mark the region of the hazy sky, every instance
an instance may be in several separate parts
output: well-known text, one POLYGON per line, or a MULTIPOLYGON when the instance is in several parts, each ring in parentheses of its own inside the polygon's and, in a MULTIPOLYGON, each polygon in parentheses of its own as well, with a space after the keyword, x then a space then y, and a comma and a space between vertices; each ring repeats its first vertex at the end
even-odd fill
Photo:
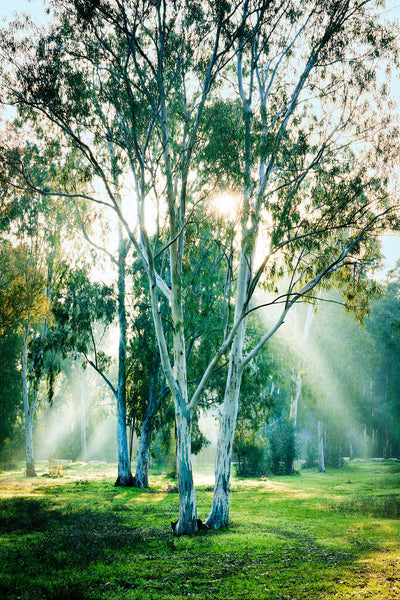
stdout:
MULTIPOLYGON (((35 21, 42 22, 46 20, 46 15, 44 9, 44 3, 40 0, 0 0, 0 20, 12 18, 16 13, 26 12, 31 15, 35 21)), ((400 236, 385 236, 383 239, 384 252, 386 259, 386 264, 389 268, 395 265, 396 260, 400 258, 400 236)), ((388 18, 400 19, 400 0, 387 0, 386 5, 386 13, 388 18)), ((393 94, 397 97, 400 106, 400 73, 398 78, 394 79, 393 84, 393 94)))

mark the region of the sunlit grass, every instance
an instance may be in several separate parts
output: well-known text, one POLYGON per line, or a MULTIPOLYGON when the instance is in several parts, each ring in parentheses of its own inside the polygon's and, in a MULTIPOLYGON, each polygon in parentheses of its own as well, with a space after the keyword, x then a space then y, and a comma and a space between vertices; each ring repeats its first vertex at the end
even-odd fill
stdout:
MULTIPOLYGON (((400 521, 394 514, 400 505, 400 465, 363 463, 320 474, 315 471, 304 471, 297 475, 266 480, 235 479, 232 486, 231 503, 231 524, 227 531, 202 533, 194 538, 174 538, 169 525, 178 515, 178 494, 166 492, 175 485, 159 473, 151 479, 151 490, 114 488, 115 465, 65 465, 60 478, 48 478, 43 463, 38 479, 25 479, 22 469, 8 473, 0 473, 0 597, 5 600, 105 599, 111 600, 204 598, 208 599, 331 600, 369 599, 394 600, 400 598, 400 521)), ((204 520, 212 502, 212 489, 205 482, 197 488, 198 516, 204 520)))

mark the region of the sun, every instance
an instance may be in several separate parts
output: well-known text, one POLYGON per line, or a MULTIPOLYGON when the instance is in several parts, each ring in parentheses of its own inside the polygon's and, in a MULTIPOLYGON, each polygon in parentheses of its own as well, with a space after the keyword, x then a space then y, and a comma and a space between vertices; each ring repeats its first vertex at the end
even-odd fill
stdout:
POLYGON ((232 194, 228 192, 224 192, 215 196, 211 200, 211 207, 216 210, 217 213, 226 218, 230 220, 234 220, 236 218, 238 209, 238 198, 232 194))

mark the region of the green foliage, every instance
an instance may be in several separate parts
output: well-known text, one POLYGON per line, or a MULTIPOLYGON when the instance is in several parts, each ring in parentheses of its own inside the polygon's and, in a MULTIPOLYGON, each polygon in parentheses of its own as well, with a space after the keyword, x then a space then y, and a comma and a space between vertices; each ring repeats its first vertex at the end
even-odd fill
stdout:
POLYGON ((237 475, 244 477, 256 477, 263 476, 269 473, 269 469, 266 440, 249 428, 246 430, 243 426, 239 426, 235 431, 234 446, 234 458, 236 459, 237 475))
POLYGON ((270 456, 270 464, 271 472, 275 475, 288 475, 292 473, 295 456, 295 439, 293 423, 290 419, 283 419, 270 428, 268 437, 270 456))
POLYGON ((96 323, 101 323, 103 328, 101 338, 104 334, 104 330, 115 320, 115 300, 113 288, 102 283, 90 281, 88 273, 83 267, 70 270, 59 287, 53 301, 53 312, 56 324, 50 343, 55 348, 66 356, 69 352, 86 355, 92 351, 95 356, 94 360, 100 369, 108 367, 109 359, 102 351, 97 349, 98 341, 95 340, 95 331, 96 323))
POLYGON ((4 460, 11 460, 12 456, 7 456, 10 445, 10 440, 14 430, 17 417, 21 410, 22 384, 19 369, 21 346, 21 337, 16 333, 11 330, 6 330, 0 337, 0 379, 1 383, 0 388, 0 457, 4 460))
POLYGON ((31 250, 27 245, 21 244, 15 247, 7 240, 1 240, 0 259, 0 334, 7 328, 21 329, 28 322, 34 325, 39 323, 46 319, 51 319, 51 312, 48 297, 46 293, 46 278, 42 265, 36 263, 37 257, 32 254, 31 250))

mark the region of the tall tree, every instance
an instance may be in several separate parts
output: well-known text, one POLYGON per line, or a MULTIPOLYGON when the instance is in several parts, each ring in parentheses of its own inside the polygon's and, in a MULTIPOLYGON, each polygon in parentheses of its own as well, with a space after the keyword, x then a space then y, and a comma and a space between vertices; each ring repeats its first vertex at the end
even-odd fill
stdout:
POLYGON ((240 125, 242 146, 233 135, 230 147, 237 168, 231 176, 231 186, 242 185, 239 268, 236 292, 235 321, 240 323, 230 354, 230 364, 225 395, 223 417, 217 452, 213 506, 207 522, 211 527, 219 528, 228 524, 230 463, 242 371, 283 322, 289 309, 297 302, 311 296, 314 289, 340 273, 350 284, 346 291, 349 302, 359 293, 357 282, 365 263, 374 256, 374 244, 367 239, 392 208, 385 189, 385 178, 379 178, 380 159, 357 157, 350 148, 361 136, 373 144, 377 130, 373 114, 365 121, 363 117, 368 96, 377 92, 374 85, 376 58, 393 44, 393 36, 383 27, 377 26, 377 35, 371 36, 373 8, 362 2, 332 2, 298 6, 291 2, 265 4, 261 2, 244 2, 243 7, 242 28, 237 41, 237 83, 234 91, 239 95, 239 103, 231 104, 230 111, 240 125), (286 291, 272 300, 271 304, 282 303, 283 309, 274 324, 258 344, 244 354, 244 339, 250 300, 263 272, 273 288, 279 271, 288 278, 286 291), (264 256, 259 266, 255 267, 257 242, 263 230, 266 237, 264 256), (367 159, 372 170, 364 168, 367 159), (341 64, 341 73, 334 67, 341 64))
MULTIPOLYGON (((383 178, 374 176, 375 168, 385 175, 388 146, 364 112, 366 96, 374 91, 374 75, 377 55, 391 52, 395 36, 376 23, 376 12, 369 2, 318 1, 300 6, 294 1, 238 0, 231 4, 217 0, 168 2, 101 0, 72 0, 55 4, 55 19, 50 31, 38 34, 37 41, 17 39, 12 30, 2 34, 2 50, 9 67, 3 75, 9 101, 47 117, 60 128, 69 144, 80 150, 89 170, 103 183, 104 195, 87 195, 100 206, 111 205, 121 220, 148 276, 150 302, 162 368, 175 404, 180 511, 176 534, 197 532, 196 505, 191 463, 190 434, 192 415, 221 359, 229 352, 229 364, 217 460, 214 501, 208 524, 217 528, 228 524, 230 463, 241 379, 244 369, 283 322, 289 309, 325 280, 342 271, 348 280, 348 296, 357 294, 357 275, 375 251, 369 240, 372 231, 387 224, 384 219, 390 210, 383 178), (183 267, 187 249, 184 231, 204 200, 218 186, 242 191, 238 236, 231 250, 238 248, 236 270, 233 263, 227 281, 214 283, 232 310, 222 338, 196 386, 189 386, 186 344, 187 316, 184 311, 183 267), (251 348, 245 348, 245 332, 253 295, 263 275, 274 290, 277 276, 287 270, 287 289, 270 302, 284 307, 270 331, 251 348), (136 228, 130 228, 120 202, 122 181, 133 180, 137 214, 136 228), (149 203, 159 208, 156 229, 165 214, 170 239, 163 245, 159 236, 151 240, 148 229, 149 203), (371 137, 367 171, 350 147, 352 142, 371 137), (160 312, 160 292, 169 300, 172 337, 170 345, 160 312), (164 282, 156 270, 157 258, 164 253, 168 261, 168 278, 164 282), (115 164, 125 177, 112 178, 108 148, 114 147, 115 164), (257 241, 264 238, 263 257, 256 266, 257 241), (237 59, 236 81, 231 86, 233 58, 237 59), (206 118, 216 109, 219 119, 206 118), (225 101, 230 92, 234 101, 225 101)), ((62 193, 73 194, 70 183, 62 193)))
POLYGON ((20 221, 18 246, 14 248, 8 240, 3 240, 2 255, 6 250, 8 264, 2 276, 4 282, 2 293, 5 301, 3 307, 3 320, 17 331, 22 331, 21 369, 22 381, 22 392, 25 420, 26 476, 36 476, 33 449, 33 424, 38 401, 39 385, 43 376, 45 344, 49 320, 51 321, 50 297, 58 276, 57 269, 57 242, 52 228, 55 224, 50 215, 39 201, 31 206, 32 197, 24 197, 17 211, 19 216, 14 218, 14 225, 17 220, 25 221, 23 226, 20 221), (47 225, 41 224, 44 218, 48 218, 47 225))

